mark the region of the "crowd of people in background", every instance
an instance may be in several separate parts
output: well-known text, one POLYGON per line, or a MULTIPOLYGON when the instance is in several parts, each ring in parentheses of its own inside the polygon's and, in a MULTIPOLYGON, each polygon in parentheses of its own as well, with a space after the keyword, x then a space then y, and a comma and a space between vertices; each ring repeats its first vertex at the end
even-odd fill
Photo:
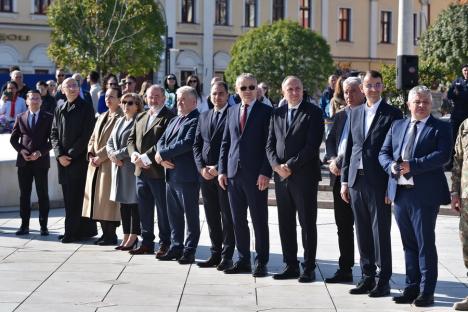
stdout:
MULTIPOLYGON (((63 69, 56 70, 56 80, 38 81, 33 90, 24 84, 22 72, 16 67, 11 72, 11 79, 3 87, 0 102, 0 125, 3 132, 11 132, 11 144, 17 151, 21 225, 16 235, 29 235, 31 187, 35 180, 39 203, 40 235, 49 235, 47 224, 49 209, 48 187, 49 151, 54 150, 65 207, 65 231, 58 237, 62 243, 71 243, 95 237, 98 233, 97 222, 103 234, 94 243, 101 246, 115 245, 115 250, 128 251, 133 255, 152 254, 161 261, 178 261, 181 265, 194 263, 200 234, 199 209, 199 194, 201 190, 211 244, 211 257, 197 264, 201 267, 214 267, 227 274, 251 273, 255 277, 267 277, 269 256, 268 191, 270 179, 274 179, 284 266, 282 271, 273 275, 273 279, 297 279, 302 283, 314 281, 317 243, 317 195, 323 167, 329 167, 340 256, 336 273, 324 280, 328 283, 348 283, 353 281, 355 227, 362 277, 350 293, 381 297, 389 295, 392 264, 390 233, 392 203, 404 246, 406 269, 406 285, 402 294, 392 299, 398 304, 433 305, 437 276, 437 251, 435 243, 435 224, 440 204, 450 204, 461 213, 460 227, 465 263, 468 270, 468 168, 465 162, 468 107, 468 65, 463 65, 462 76, 453 82, 446 96, 454 105, 449 124, 432 116, 432 95, 428 88, 419 85, 408 92, 408 118, 383 98, 384 82, 381 74, 374 70, 353 75, 332 75, 318 102, 306 93, 300 77, 286 76, 281 84, 282 100, 274 102, 269 96, 268 84, 247 73, 238 76, 232 94, 228 85, 218 77, 212 78, 210 94, 203 94, 201 81, 197 75, 190 75, 180 87, 176 75, 168 74, 160 85, 144 81, 138 93, 136 76, 128 75, 120 80, 113 73, 105 76, 101 87, 99 73, 91 71, 86 78, 90 90, 83 90, 83 77, 78 72, 67 78, 63 69), (297 254, 296 214, 300 223, 304 253, 301 271, 297 254), (256 255, 252 269, 250 251, 250 233, 246 213, 251 217, 254 234, 256 255), (452 191, 448 186, 444 172, 453 162, 452 191), (320 146, 325 139, 326 157, 320 159, 320 146), (122 222, 123 239, 118 242, 117 229, 122 222), (237 260, 232 259, 236 247, 239 255, 237 260), (155 231, 155 209, 158 232, 155 231)), ((468 298, 454 306, 460 310, 468 310, 468 298)))

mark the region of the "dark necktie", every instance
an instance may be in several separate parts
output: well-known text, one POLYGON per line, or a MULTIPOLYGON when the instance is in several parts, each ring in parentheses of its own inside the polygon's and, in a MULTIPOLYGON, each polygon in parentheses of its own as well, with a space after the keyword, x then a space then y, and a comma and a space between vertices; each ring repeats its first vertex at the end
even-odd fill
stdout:
POLYGON ((247 119, 248 107, 250 106, 247 104, 243 105, 242 104, 241 110, 242 108, 242 112, 240 120, 240 132, 243 133, 247 119))
POLYGON ((288 114, 290 118, 287 118, 287 130, 289 130, 289 127, 290 129, 292 123, 293 123, 296 110, 297 109, 289 109, 289 114, 288 114))
POLYGON ((36 115, 37 114, 33 113, 31 125, 31 129, 34 129, 36 125, 36 115))
MULTIPOLYGON (((408 136, 408 140, 404 150, 403 149, 402 157, 403 161, 407 161, 411 159, 413 154, 414 148, 416 143, 417 131, 417 125, 418 125, 420 121, 413 121, 411 126, 407 134, 408 136)), ((406 179, 409 176, 405 175, 404 175, 406 179)))
POLYGON ((217 113, 216 111, 212 120, 211 127, 211 132, 212 134, 215 130, 218 124, 220 117, 221 114, 218 110, 217 113))

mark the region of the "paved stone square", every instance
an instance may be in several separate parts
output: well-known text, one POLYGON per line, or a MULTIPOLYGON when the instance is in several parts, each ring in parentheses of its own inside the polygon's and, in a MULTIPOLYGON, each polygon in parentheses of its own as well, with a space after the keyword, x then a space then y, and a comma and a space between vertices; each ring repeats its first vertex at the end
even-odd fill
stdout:
MULTIPOLYGON (((63 232, 64 209, 51 210, 49 222, 50 236, 45 238, 39 235, 37 211, 33 212, 30 235, 18 238, 14 233, 20 224, 19 212, 0 212, 0 311, 59 311, 63 312, 88 311, 110 312, 117 311, 312 311, 450 311, 453 303, 468 295, 468 280, 462 260, 461 247, 458 237, 458 218, 453 216, 439 216, 437 226, 437 243, 439 254, 439 280, 435 296, 435 307, 422 309, 407 305, 395 305, 389 297, 372 299, 365 295, 349 295, 348 291, 353 284, 324 284, 323 279, 329 276, 337 269, 338 247, 333 211, 328 209, 319 209, 318 223, 317 281, 309 284, 299 284, 296 280, 280 281, 273 280, 271 276, 264 278, 254 278, 250 275, 226 275, 213 268, 202 269, 195 265, 180 265, 175 262, 162 262, 149 255, 132 256, 126 252, 115 251, 113 247, 94 246, 91 241, 74 244, 62 244, 57 241, 57 235, 63 232)), ((392 282, 392 295, 399 293, 404 286, 404 263, 402 247, 397 226, 393 221, 392 230, 393 273, 392 282)), ((278 231, 276 208, 270 206, 270 262, 268 267, 271 274, 279 271, 282 265, 281 248, 278 231)), ((209 244, 208 229, 200 206, 202 233, 196 259, 206 259, 209 254, 209 244)), ((355 283, 361 274, 359 268, 354 267, 355 283)), ((356 250, 356 263, 359 255, 356 250)))

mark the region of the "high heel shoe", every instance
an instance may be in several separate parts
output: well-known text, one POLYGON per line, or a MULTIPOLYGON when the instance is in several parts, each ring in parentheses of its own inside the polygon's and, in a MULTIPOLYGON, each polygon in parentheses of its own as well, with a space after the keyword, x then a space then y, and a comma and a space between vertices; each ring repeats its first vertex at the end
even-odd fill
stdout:
POLYGON ((124 245, 120 245, 114 248, 116 250, 120 250, 125 247, 124 246, 124 245))
POLYGON ((138 243, 139 241, 137 237, 134 242, 131 246, 124 246, 121 248, 119 249, 122 251, 127 251, 132 250, 138 247, 138 243))

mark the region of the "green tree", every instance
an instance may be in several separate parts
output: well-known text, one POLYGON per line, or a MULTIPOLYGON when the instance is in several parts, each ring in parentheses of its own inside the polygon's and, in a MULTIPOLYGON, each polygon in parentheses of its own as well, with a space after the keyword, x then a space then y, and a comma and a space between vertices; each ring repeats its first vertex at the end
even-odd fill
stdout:
POLYGON ((232 85, 239 74, 243 72, 249 72, 255 75, 259 82, 264 81, 269 84, 271 94, 273 98, 279 97, 282 80, 288 75, 296 75, 301 79, 306 89, 313 92, 325 85, 328 77, 335 70, 330 52, 329 45, 321 36, 310 30, 301 27, 297 22, 282 20, 269 25, 264 25, 249 31, 237 39, 231 50, 232 59, 227 68, 225 74, 226 80, 232 85))
POLYGON ((468 4, 464 4, 460 2, 459 4, 452 4, 445 10, 441 12, 436 21, 422 36, 420 42, 420 55, 423 60, 428 61, 431 65, 439 64, 444 66, 452 72, 459 72, 461 64, 468 63, 468 42, 467 38, 468 28, 468 4))
POLYGON ((159 66, 161 53, 164 47, 160 36, 164 34, 164 21, 160 10, 153 0, 55 0, 48 9, 48 22, 52 29, 51 38, 48 54, 58 66, 81 72, 96 70, 102 73, 111 72, 126 72, 136 75, 141 75, 159 66))

